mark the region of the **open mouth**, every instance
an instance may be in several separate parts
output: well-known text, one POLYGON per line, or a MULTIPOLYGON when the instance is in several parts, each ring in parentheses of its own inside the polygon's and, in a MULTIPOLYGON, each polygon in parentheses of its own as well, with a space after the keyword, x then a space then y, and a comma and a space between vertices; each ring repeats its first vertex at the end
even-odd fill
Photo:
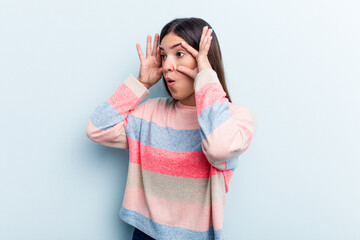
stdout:
POLYGON ((173 80, 168 80, 167 83, 168 86, 173 86, 175 83, 175 81, 173 80))

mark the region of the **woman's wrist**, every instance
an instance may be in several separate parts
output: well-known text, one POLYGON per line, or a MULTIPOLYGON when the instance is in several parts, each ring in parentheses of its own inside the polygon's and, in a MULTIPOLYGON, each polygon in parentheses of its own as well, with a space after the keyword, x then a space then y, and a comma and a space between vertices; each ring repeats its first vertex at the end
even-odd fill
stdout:
POLYGON ((203 61, 200 65, 198 62, 198 70, 199 72, 205 69, 210 69, 208 68, 212 69, 211 65, 208 59, 205 60, 207 61, 203 61))
POLYGON ((140 83, 142 83, 148 90, 151 86, 150 85, 142 82, 139 77, 137 78, 140 83))

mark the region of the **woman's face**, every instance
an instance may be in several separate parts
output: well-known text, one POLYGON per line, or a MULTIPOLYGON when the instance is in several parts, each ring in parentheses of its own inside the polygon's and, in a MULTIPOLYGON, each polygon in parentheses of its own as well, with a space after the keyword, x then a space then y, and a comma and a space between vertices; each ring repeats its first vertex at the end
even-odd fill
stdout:
POLYGON ((191 77, 183 73, 176 70, 179 65, 194 69, 198 66, 195 58, 180 45, 181 41, 186 41, 172 32, 168 33, 170 34, 165 35, 160 44, 161 57, 162 59, 163 75, 167 83, 170 92, 173 98, 179 100, 182 104, 192 106, 196 106, 195 102, 194 81, 191 77), (169 80, 173 80, 173 83, 169 83, 169 80))

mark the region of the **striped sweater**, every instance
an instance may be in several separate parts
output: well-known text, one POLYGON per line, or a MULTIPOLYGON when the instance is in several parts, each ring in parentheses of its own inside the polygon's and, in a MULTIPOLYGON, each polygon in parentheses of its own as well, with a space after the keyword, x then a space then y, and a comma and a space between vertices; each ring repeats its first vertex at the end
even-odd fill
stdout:
POLYGON ((93 141, 111 147, 129 149, 129 164, 127 182, 122 205, 119 213, 122 220, 146 233, 156 239, 184 240, 211 239, 224 239, 223 225, 226 195, 233 172, 238 164, 240 155, 248 148, 257 127, 256 117, 249 107, 235 105, 229 102, 214 69, 205 69, 196 76, 194 83, 196 106, 187 106, 174 99, 163 97, 149 99, 140 104, 145 97, 150 94, 149 90, 131 74, 118 88, 109 99, 97 107, 90 117, 86 131, 87 136, 93 141))

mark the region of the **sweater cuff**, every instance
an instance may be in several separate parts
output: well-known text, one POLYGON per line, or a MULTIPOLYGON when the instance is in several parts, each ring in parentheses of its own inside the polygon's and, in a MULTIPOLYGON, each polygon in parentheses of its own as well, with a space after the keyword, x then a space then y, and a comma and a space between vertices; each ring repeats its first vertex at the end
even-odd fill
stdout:
POLYGON ((126 80, 125 79, 124 84, 141 100, 142 100, 151 93, 150 92, 137 78, 135 78, 131 73, 126 80))
POLYGON ((210 83, 218 83, 220 84, 217 74, 213 69, 209 68, 201 71, 197 74, 195 78, 194 85, 195 93, 201 89, 201 88, 210 83))

